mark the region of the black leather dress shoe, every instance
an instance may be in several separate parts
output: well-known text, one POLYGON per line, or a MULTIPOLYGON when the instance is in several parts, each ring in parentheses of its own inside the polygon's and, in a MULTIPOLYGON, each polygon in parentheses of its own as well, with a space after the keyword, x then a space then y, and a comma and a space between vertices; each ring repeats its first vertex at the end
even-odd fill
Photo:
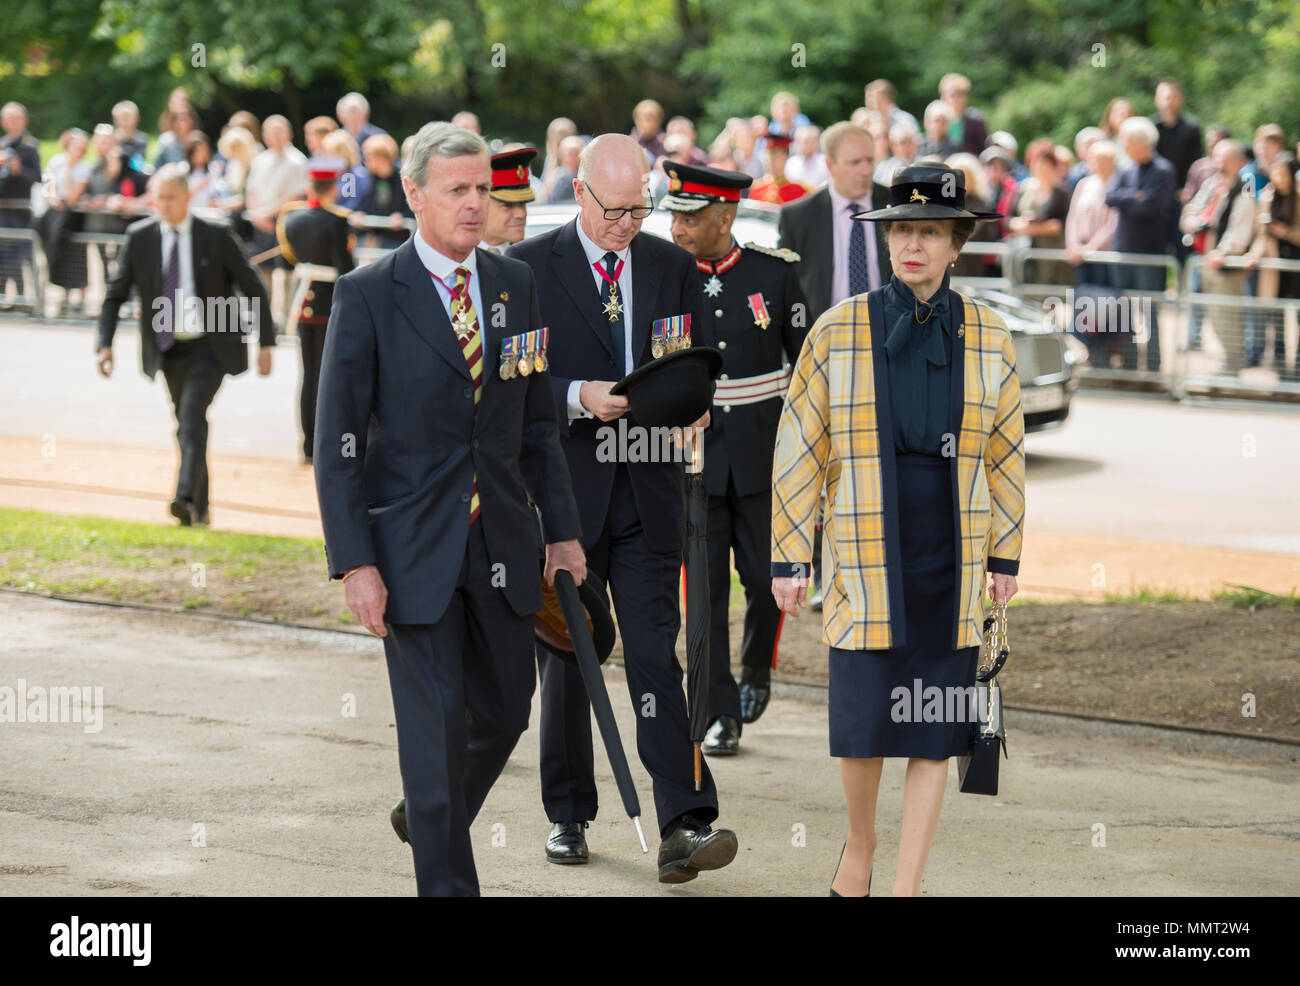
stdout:
POLYGON ((390 813, 390 820, 394 830, 401 842, 409 844, 410 841, 407 826, 405 810, 405 800, 403 797, 393 808, 390 813))
POLYGON ((746 668, 739 686, 741 721, 746 724, 756 722, 766 709, 770 696, 770 675, 756 674, 746 668))
POLYGON ((732 716, 719 716, 710 726, 702 743, 701 749, 704 754, 712 756, 734 756, 738 751, 741 730, 738 722, 732 716))
POLYGON ((546 857, 549 862, 565 865, 584 864, 589 861, 589 852, 584 832, 589 822, 562 822, 554 823, 546 844, 546 857))
POLYGON ((724 829, 713 830, 709 825, 698 821, 688 815, 661 843, 658 856, 659 882, 671 884, 683 883, 695 879, 700 871, 717 869, 727 866, 735 857, 739 843, 734 832, 724 829))
POLYGON ((180 526, 191 526, 197 519, 197 513, 192 502, 175 497, 169 504, 170 514, 180 522, 180 526))

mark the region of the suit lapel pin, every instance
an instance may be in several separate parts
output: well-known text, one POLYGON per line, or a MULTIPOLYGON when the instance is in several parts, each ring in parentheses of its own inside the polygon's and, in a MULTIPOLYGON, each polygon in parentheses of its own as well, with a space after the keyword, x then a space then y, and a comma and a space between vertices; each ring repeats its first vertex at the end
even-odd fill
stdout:
POLYGON ((501 301, 508 302, 509 298, 508 292, 502 291, 499 296, 501 301))

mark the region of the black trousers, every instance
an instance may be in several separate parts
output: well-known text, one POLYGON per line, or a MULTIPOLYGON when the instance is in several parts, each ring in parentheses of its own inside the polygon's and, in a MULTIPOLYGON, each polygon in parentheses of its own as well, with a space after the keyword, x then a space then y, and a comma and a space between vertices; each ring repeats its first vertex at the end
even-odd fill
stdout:
MULTIPOLYGON (((1155 266, 1114 264, 1112 268, 1112 285, 1120 293, 1133 290, 1148 291, 1162 291, 1166 285, 1167 268, 1155 266)), ((1150 298, 1150 336, 1147 342, 1147 370, 1158 372, 1161 368, 1161 357, 1158 321, 1159 298, 1150 298)), ((1122 347, 1121 352, 1123 369, 1139 369, 1135 327, 1130 314, 1122 328, 1122 347)), ((1130 306, 1145 300, 1130 296, 1130 306)))
MULTIPOLYGON (((618 465, 605 529, 587 552, 587 566, 609 587, 622 645, 629 694, 637 714, 637 750, 651 778, 660 833, 676 818, 687 811, 707 823, 718 818, 717 792, 707 765, 703 769, 701 792, 694 791, 692 754, 682 671, 674 650, 680 626, 680 551, 659 554, 646 545, 626 464, 618 465)), ((579 670, 539 647, 538 661, 541 672, 541 781, 543 804, 550 821, 589 821, 597 816, 592 729, 589 704, 579 670)))
POLYGON ((303 437, 303 457, 310 459, 313 454, 314 430, 319 380, 325 343, 326 325, 304 325, 299 323, 297 330, 299 339, 302 362, 302 379, 300 391, 300 412, 303 437))
POLYGON ((399 759, 419 896, 478 896, 479 888, 469 834, 472 823, 527 725, 534 685, 531 618, 517 616, 493 581, 481 523, 472 524, 455 592, 444 615, 436 624, 391 626, 384 642, 396 719, 399 759))
POLYGON ((207 412, 223 380, 224 372, 217 362, 208 338, 203 337, 193 340, 175 342, 170 350, 162 354, 161 366, 177 424, 176 434, 180 453, 180 461, 174 497, 193 502, 200 517, 207 516, 209 504, 209 476, 207 458, 208 426, 207 412))
POLYGON ((709 719, 724 715, 740 720, 739 690, 730 670, 729 609, 731 561, 734 550, 735 566, 745 592, 746 603, 741 651, 742 665, 751 670, 770 670, 781 624, 781 613, 771 592, 770 558, 771 492, 767 491, 743 497, 736 494, 734 483, 729 480, 726 495, 709 497, 708 538, 710 601, 710 666, 709 719))

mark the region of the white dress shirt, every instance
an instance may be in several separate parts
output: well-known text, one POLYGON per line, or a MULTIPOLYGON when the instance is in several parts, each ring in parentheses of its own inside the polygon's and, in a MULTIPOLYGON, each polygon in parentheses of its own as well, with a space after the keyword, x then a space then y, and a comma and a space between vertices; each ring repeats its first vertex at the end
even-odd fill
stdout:
MULTIPOLYGON (((635 358, 632 341, 633 312, 632 269, 629 244, 624 250, 614 252, 622 264, 617 281, 622 309, 625 365, 619 377, 625 376, 634 370, 635 358)), ((606 250, 598 246, 587 236, 579 220, 575 224, 579 240, 583 247, 592 279, 598 295, 604 288, 605 280, 597 270, 597 265, 604 271, 606 250)), ((577 418, 594 416, 580 402, 580 387, 585 381, 575 380, 570 383, 567 395, 568 416, 570 423, 577 418)))
POLYGON ((174 243, 178 246, 179 286, 180 298, 167 298, 165 304, 174 306, 173 335, 176 341, 192 340, 203 336, 202 300, 195 296, 193 253, 193 224, 189 212, 179 225, 174 227, 160 219, 159 224, 161 236, 161 270, 165 281, 168 260, 174 243))
MULTIPOLYGON (((872 223, 852 219, 848 207, 851 201, 838 193, 832 182, 827 186, 831 198, 833 249, 833 269, 830 304, 834 305, 850 296, 848 266, 849 240, 854 223, 863 223, 864 229, 869 285, 869 291, 881 286, 875 230, 872 223)), ((877 207, 871 201, 871 188, 866 195, 856 201, 862 206, 861 211, 870 211, 877 207)))
MULTIPOLYGON (((468 286, 470 298, 482 332, 484 327, 486 314, 483 308, 476 262, 476 251, 472 249, 464 261, 457 261, 443 254, 428 244, 417 228, 413 241, 418 256, 425 269, 429 272, 449 320, 451 319, 451 292, 456 283, 455 269, 462 266, 469 271, 468 286)), ((488 366, 489 354, 483 353, 484 365, 488 366)))

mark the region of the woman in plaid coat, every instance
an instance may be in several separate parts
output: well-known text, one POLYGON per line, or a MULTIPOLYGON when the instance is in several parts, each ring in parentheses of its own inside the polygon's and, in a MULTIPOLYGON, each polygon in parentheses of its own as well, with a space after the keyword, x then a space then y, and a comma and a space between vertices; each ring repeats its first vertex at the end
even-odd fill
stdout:
POLYGON ((966 211, 963 173, 942 166, 901 168, 893 180, 890 207, 853 218, 885 222, 894 276, 883 288, 846 299, 820 316, 803 344, 780 421, 773 472, 773 593, 781 610, 797 616, 805 601, 818 502, 824 485, 827 501, 824 537, 824 639, 829 645, 830 753, 840 759, 849 818, 849 832, 831 888, 832 896, 869 895, 875 835, 875 806, 884 756, 908 757, 895 895, 916 895, 941 808, 949 757, 967 752, 986 582, 995 603, 1015 595, 1024 520, 1023 421, 1012 337, 998 315, 949 289, 948 272, 978 221, 999 216, 966 211))

